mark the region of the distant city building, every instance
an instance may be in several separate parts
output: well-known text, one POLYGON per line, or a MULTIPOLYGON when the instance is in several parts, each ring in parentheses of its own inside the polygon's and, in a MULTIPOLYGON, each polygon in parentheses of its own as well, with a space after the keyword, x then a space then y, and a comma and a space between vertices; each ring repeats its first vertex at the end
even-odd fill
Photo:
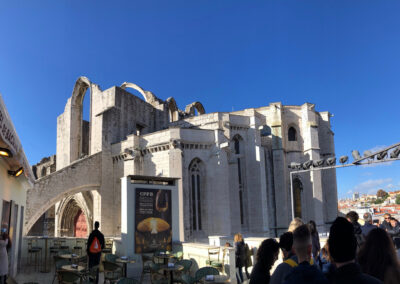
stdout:
POLYGON ((353 200, 359 200, 360 198, 360 196, 358 192, 357 192, 353 194, 353 200))
MULTIPOLYGON (((291 193, 288 163, 322 159, 334 156, 334 134, 331 129, 329 112, 316 112, 314 104, 306 103, 300 106, 285 106, 278 102, 261 107, 232 112, 218 112, 206 114, 203 105, 199 102, 190 103, 184 110, 179 109, 173 97, 163 100, 134 84, 125 83, 120 87, 115 86, 103 91, 83 76, 77 81, 63 113, 57 119, 57 154, 43 160, 34 167, 37 178, 34 188, 29 191, 26 229, 32 234, 53 228, 56 236, 81 236, 96 221, 100 221, 102 232, 107 236, 121 236, 121 178, 129 175, 156 176, 178 178, 179 204, 175 204, 179 210, 179 225, 182 233, 181 240, 197 240, 212 235, 231 235, 237 232, 274 235, 286 230, 291 219, 291 193), (90 90, 90 121, 82 120, 83 101, 86 90, 90 90), (132 88, 143 96, 144 100, 128 92, 125 88, 132 88)), ((336 170, 316 171, 294 175, 293 188, 295 215, 307 222, 313 219, 322 231, 336 218, 338 212, 336 178, 336 170)))

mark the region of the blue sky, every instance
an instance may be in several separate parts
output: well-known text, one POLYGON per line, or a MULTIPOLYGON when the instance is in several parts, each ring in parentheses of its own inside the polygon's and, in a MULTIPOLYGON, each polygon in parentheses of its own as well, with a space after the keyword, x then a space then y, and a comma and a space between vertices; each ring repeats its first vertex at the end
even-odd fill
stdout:
MULTIPOLYGON (((105 89, 126 81, 134 82, 164 99, 173 95, 181 108, 194 101, 200 100, 208 112, 237 110, 252 107, 264 106, 277 101, 288 104, 316 103, 316 110, 333 112, 332 125, 335 134, 336 152, 338 156, 348 154, 354 149, 365 150, 399 142, 400 46, 400 2, 390 1, 214 1, 0 1, 0 89, 31 164, 37 163, 41 158, 56 153, 56 117, 62 113, 77 77, 84 75, 105 89)), ((379 188, 400 188, 399 162, 388 165, 363 168, 348 168, 337 171, 339 197, 352 191, 371 192, 379 188)))

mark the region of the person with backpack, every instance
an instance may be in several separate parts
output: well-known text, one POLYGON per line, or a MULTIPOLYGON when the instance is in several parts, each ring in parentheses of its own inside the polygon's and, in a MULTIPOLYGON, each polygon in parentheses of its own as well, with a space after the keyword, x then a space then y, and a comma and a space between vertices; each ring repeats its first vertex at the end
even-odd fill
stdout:
MULTIPOLYGON (((104 235, 98 230, 99 226, 99 222, 97 220, 94 225, 95 229, 93 230, 89 236, 87 244, 87 253, 89 260, 89 269, 97 265, 99 265, 100 262, 102 249, 104 249, 105 244, 104 235)), ((98 280, 98 276, 97 274, 96 281, 97 282, 98 280)))

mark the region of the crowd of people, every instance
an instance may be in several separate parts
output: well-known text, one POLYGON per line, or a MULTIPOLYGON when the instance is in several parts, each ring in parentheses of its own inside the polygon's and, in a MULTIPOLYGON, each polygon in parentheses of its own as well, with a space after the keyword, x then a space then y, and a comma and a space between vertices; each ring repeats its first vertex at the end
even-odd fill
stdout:
MULTIPOLYGON (((364 223, 363 227, 358 223, 359 215, 352 210, 345 217, 338 217, 331 226, 326 244, 321 249, 318 232, 314 220, 305 225, 300 218, 295 218, 289 226, 288 231, 280 235, 279 242, 274 239, 267 239, 262 242, 257 251, 257 260, 250 277, 250 284, 274 284, 333 283, 337 284, 358 283, 372 284, 377 283, 393 284, 400 283, 400 264, 397 256, 396 245, 400 230, 397 220, 393 218, 388 214, 384 215, 385 220, 380 224, 374 225, 371 214, 367 213, 363 215, 364 223), (282 251, 283 260, 270 275, 271 269, 278 258, 279 250, 282 251)), ((235 243, 236 251, 240 251, 240 246, 235 243)), ((244 278, 238 279, 239 284, 244 278)), ((237 260, 241 255, 236 255, 237 260)), ((238 266, 239 272, 242 267, 238 266)))

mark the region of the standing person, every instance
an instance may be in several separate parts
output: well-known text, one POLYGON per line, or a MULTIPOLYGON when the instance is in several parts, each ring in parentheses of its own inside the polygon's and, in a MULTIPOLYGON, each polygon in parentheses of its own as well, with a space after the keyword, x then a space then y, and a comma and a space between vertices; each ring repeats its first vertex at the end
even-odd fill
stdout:
POLYGON ((376 228, 375 224, 374 226, 373 224, 372 215, 369 213, 364 213, 363 218, 365 223, 362 227, 361 225, 362 235, 363 233, 364 238, 366 238, 368 234, 372 229, 376 228))
POLYGON ((391 215, 389 213, 385 213, 384 216, 384 220, 380 225, 379 227, 385 230, 386 232, 389 228, 390 230, 390 221, 391 215))
POLYGON ((346 214, 346 219, 351 223, 353 227, 353 231, 357 241, 358 250, 360 248, 363 243, 364 243, 365 239, 364 235, 362 233, 361 226, 358 222, 359 217, 358 213, 354 211, 351 211, 346 214))
POLYGON ((5 284, 6 282, 7 277, 8 273, 8 265, 9 267, 8 261, 8 257, 7 250, 9 239, 5 229, 4 230, 3 228, 2 233, 0 240, 0 282, 1 284, 5 284))
POLYGON ((273 239, 265 239, 261 244, 257 251, 257 261, 252 271, 249 284, 270 284, 270 270, 273 265, 278 258, 279 250, 279 244, 273 239))
POLYGON ((298 258, 299 265, 293 268, 290 273, 286 276, 284 284, 328 284, 329 282, 320 270, 314 265, 310 264, 312 257, 312 243, 311 234, 308 225, 302 225, 296 229, 293 233, 293 247, 298 258))
POLYGON ((317 264, 320 269, 324 274, 325 275, 327 275, 331 273, 336 269, 334 264, 332 263, 332 259, 329 253, 329 246, 327 242, 326 242, 319 255, 317 259, 317 264))
POLYGON ((242 269, 245 264, 245 257, 246 259, 245 250, 245 246, 242 235, 240 233, 236 233, 234 237, 235 254, 237 274, 236 275, 238 283, 242 283, 243 281, 243 276, 242 269))
POLYGON ((295 229, 304 224, 303 220, 301 218, 297 217, 295 217, 290 223, 288 228, 288 232, 294 232, 295 229))
POLYGON ((397 220, 395 218, 391 217, 390 220, 390 226, 387 230, 387 232, 392 239, 394 243, 396 248, 400 247, 399 246, 399 245, 400 227, 397 220))
POLYGON ((321 248, 320 247, 320 241, 318 232, 316 227, 316 223, 312 220, 310 220, 308 224, 311 233, 312 241, 312 253, 314 258, 317 258, 319 254, 321 248))
POLYGON ((336 271, 328 276, 331 284, 353 284, 357 283, 364 284, 376 284, 383 283, 379 280, 361 272, 360 266, 355 262, 357 246, 357 241, 354 232, 352 224, 342 217, 337 217, 330 229, 330 232, 328 240, 328 245, 329 253, 336 267, 336 271))
POLYGON ((271 277, 270 284, 283 284, 285 277, 289 274, 293 267, 297 266, 297 258, 292 247, 293 245, 293 232, 286 232, 280 236, 279 245, 281 249, 283 256, 283 261, 275 269, 271 277))
POLYGON ((382 228, 377 228, 370 231, 366 239, 365 244, 359 252, 358 257, 358 261, 363 272, 379 279, 385 284, 400 283, 400 266, 395 248, 391 239, 387 233, 382 228))
POLYGON ((247 243, 246 242, 244 246, 245 252, 245 261, 244 265, 245 267, 245 271, 247 279, 250 279, 250 276, 248 271, 248 267, 249 267, 253 266, 251 257, 253 254, 253 252, 249 247, 247 243))
MULTIPOLYGON (((87 254, 89 258, 89 269, 90 269, 95 266, 99 265, 101 257, 101 252, 105 245, 104 236, 98 229, 99 229, 99 223, 97 220, 94 225, 95 229, 93 230, 89 236, 87 244, 87 254)), ((97 269, 96 282, 97 283, 98 281, 98 271, 97 269)))

